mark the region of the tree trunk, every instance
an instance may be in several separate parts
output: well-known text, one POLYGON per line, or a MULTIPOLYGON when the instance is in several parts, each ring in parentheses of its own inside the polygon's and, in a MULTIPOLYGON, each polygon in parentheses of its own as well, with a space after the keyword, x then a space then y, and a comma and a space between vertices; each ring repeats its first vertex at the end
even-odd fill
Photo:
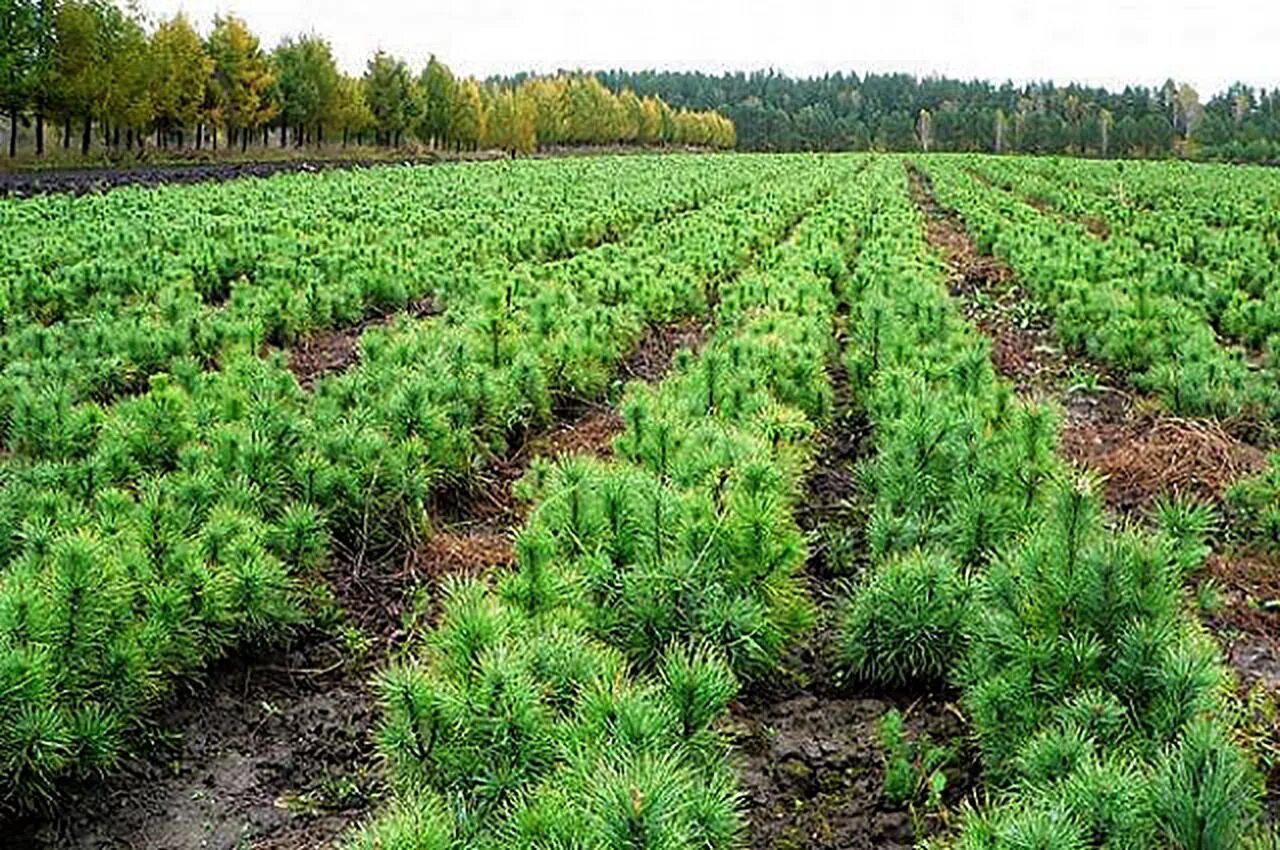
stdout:
POLYGON ((199 152, 202 148, 204 129, 202 123, 197 123, 195 130, 195 149, 199 152))
POLYGON ((134 139, 134 130, 130 127, 126 132, 126 146, 127 150, 132 151, 133 147, 134 139))
POLYGON ((71 120, 68 116, 63 124, 62 146, 64 150, 69 150, 71 137, 71 120))
POLYGON ((17 109, 15 108, 10 111, 9 117, 10 119, 10 131, 8 148, 9 156, 11 159, 16 157, 16 153, 18 129, 19 115, 17 109))
POLYGON ((217 149, 217 139, 218 141, 217 124, 211 125, 210 136, 211 151, 216 153, 217 149))
POLYGON ((287 146, 287 124, 282 121, 280 128, 280 147, 283 148, 287 146))
POLYGON ((242 154, 246 152, 252 131, 247 128, 240 131, 241 135, 241 152, 242 154))
POLYGON ((44 117, 43 112, 38 110, 36 116, 35 130, 36 144, 36 152, 37 156, 43 156, 45 148, 44 129, 44 117))
POLYGON ((117 124, 113 129, 113 139, 112 144, 113 148, 119 149, 120 143, 120 128, 117 124))
POLYGON ((316 139, 317 147, 323 147, 324 142, 323 129, 323 124, 318 122, 316 130, 316 139))
POLYGON ((344 149, 348 146, 349 134, 349 129, 344 127, 343 133, 343 137, 342 146, 344 149))
POLYGON ((185 140, 185 130, 181 128, 177 130, 176 139, 178 148, 181 149, 183 148, 185 140))
POLYGON ((85 115, 81 140, 81 155, 86 157, 89 153, 91 142, 92 119, 89 115, 85 115))

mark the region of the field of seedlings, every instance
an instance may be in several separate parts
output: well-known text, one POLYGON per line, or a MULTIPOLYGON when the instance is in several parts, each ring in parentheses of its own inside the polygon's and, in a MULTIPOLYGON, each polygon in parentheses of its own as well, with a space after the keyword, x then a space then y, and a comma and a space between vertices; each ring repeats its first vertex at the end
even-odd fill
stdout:
POLYGON ((374 168, 0 201, 0 831, 22 847, 661 850, 848 848, 1278 850, 1280 834, 1280 171, 1246 167, 962 155, 629 155, 374 168))

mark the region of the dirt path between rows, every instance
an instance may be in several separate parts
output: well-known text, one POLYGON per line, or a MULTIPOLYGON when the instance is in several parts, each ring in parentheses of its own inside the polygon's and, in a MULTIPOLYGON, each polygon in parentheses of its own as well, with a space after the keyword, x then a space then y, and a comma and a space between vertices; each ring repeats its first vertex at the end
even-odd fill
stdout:
POLYGON ((927 240, 945 259, 951 271, 950 292, 963 307, 964 315, 991 341, 991 359, 997 372, 1012 382, 1022 398, 1056 403, 1064 413, 1060 451, 1078 465, 1096 472, 1105 479, 1107 505, 1122 514, 1137 518, 1162 495, 1181 493, 1219 503, 1232 482, 1266 468, 1266 453, 1230 434, 1215 420, 1174 417, 1161 412, 1159 403, 1134 392, 1102 365, 1061 347, 1052 319, 1019 284, 1013 270, 1000 259, 979 254, 961 219, 938 205, 923 171, 910 169, 913 196, 924 215, 927 240))
MULTIPOLYGON (((748 688, 732 706, 724 728, 733 741, 748 812, 748 845, 755 850, 868 850, 872 848, 910 848, 945 825, 935 813, 921 813, 918 819, 883 794, 884 760, 878 723, 891 708, 902 712, 911 738, 927 735, 936 742, 959 743, 964 741, 964 728, 952 694, 921 691, 888 692, 862 684, 843 682, 828 662, 835 614, 851 564, 841 562, 844 552, 863 550, 856 541, 836 546, 843 535, 860 536, 865 520, 856 504, 858 496, 854 464, 870 450, 870 425, 864 417, 850 415, 848 378, 841 366, 830 369, 836 393, 837 417, 820 435, 819 454, 806 484, 806 495, 798 511, 798 521, 812 541, 805 575, 824 619, 807 642, 788 655, 782 675, 748 688)), ((979 768, 970 754, 966 754, 948 770, 947 806, 954 806, 975 786, 979 768)))

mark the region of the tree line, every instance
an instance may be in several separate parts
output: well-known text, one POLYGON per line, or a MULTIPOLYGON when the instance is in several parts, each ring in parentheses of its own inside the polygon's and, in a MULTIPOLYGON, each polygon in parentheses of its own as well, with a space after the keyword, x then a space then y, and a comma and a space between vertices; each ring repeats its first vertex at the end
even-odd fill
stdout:
POLYGON ((733 123, 714 111, 673 108, 659 95, 640 96, 627 87, 611 90, 595 75, 571 73, 525 78, 511 85, 456 76, 435 56, 416 74, 404 60, 380 51, 370 58, 362 76, 347 75, 338 68, 329 42, 317 35, 297 35, 267 51, 243 20, 231 15, 216 17, 209 32, 202 35, 182 13, 154 23, 107 0, 0 0, 0 111, 8 120, 9 157, 17 156, 19 128, 29 129, 36 155, 45 154, 50 123, 60 129, 62 146, 70 150, 75 135, 82 155, 94 149, 135 150, 151 145, 194 149, 257 145, 308 145, 334 141, 396 145, 412 139, 432 147, 458 150, 501 149, 515 154, 558 145, 673 144, 732 149, 736 141, 733 123))
POLYGON ((674 106, 719 111, 735 124, 739 149, 762 151, 823 150, 917 150, 1044 153, 1105 157, 1156 157, 1179 156, 1259 161, 1280 159, 1280 89, 1265 90, 1239 83, 1203 102, 1193 87, 1170 80, 1157 88, 1133 85, 1115 93, 1102 88, 1041 82, 1023 85, 895 74, 836 73, 814 78, 794 78, 775 71, 714 75, 698 72, 608 71, 596 75, 608 89, 626 87, 643 96, 659 96, 674 106))

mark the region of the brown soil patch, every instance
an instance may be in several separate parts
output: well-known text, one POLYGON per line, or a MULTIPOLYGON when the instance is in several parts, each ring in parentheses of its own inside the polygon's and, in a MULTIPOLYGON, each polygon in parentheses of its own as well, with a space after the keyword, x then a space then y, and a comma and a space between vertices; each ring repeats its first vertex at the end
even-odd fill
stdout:
POLYGON ((528 454, 532 457, 556 458, 568 454, 585 454, 603 458, 612 456, 612 439, 625 429, 624 420, 611 408, 592 408, 576 421, 564 424, 547 434, 533 439, 528 443, 528 454))
POLYGON ((939 205, 923 172, 911 166, 909 173, 913 199, 924 214, 927 242, 942 255, 951 272, 949 287, 951 293, 962 305, 965 316, 990 340, 992 364, 998 373, 1013 382, 1021 394, 1045 393, 1068 373, 1069 362, 1057 343, 1052 323, 1043 312, 1031 309, 1035 302, 1017 283, 1014 271, 1000 259, 980 254, 959 218, 939 205))
POLYGON ((443 307, 431 296, 425 296, 410 303, 404 310, 366 318, 354 326, 317 332, 308 336, 289 348, 288 367, 304 390, 311 391, 320 377, 349 369, 359 358, 359 340, 363 333, 372 326, 389 324, 401 315, 417 319, 441 314, 443 307))
POLYGON ((411 561, 418 573, 436 580, 448 576, 477 576, 494 567, 508 567, 513 565, 515 560, 510 531, 487 528, 479 528, 474 530, 442 529, 431 534, 414 552, 411 561))
POLYGON ((1069 403, 1067 421, 1061 435, 1061 451, 1075 462, 1104 476, 1107 505, 1120 512, 1135 513, 1149 507, 1161 494, 1181 494, 1220 504, 1225 490, 1236 480, 1264 469, 1267 455, 1231 436, 1216 421, 1187 419, 1123 410, 1118 417, 1116 407, 1104 408, 1082 416, 1078 405, 1069 403))
MULTIPOLYGON (((935 742, 963 740, 963 725, 943 699, 848 695, 800 690, 789 695, 762 699, 750 694, 734 706, 727 730, 736 738, 740 777, 748 805, 749 846, 758 850, 769 848, 803 848, 853 850, 860 848, 908 848, 943 826, 936 814, 923 815, 923 834, 916 834, 910 813, 883 794, 884 758, 879 741, 878 723, 888 710, 895 707, 904 713, 911 738, 926 734, 935 742)), ((947 768, 946 800, 949 806, 962 798, 972 784, 973 764, 947 768)))
POLYGON ((1079 221, 1091 234, 1101 239, 1106 239, 1110 238, 1111 232, 1110 225, 1104 220, 1097 216, 1087 215, 1080 218, 1079 221))
MULTIPOLYGON (((1209 557, 1205 576, 1214 582, 1221 593, 1221 607, 1205 617, 1208 628, 1222 643, 1226 660, 1238 675, 1238 692, 1246 704, 1251 690, 1258 689, 1280 703, 1280 562, 1273 557, 1244 553, 1215 553, 1209 557)), ((1280 823, 1280 731, 1264 715, 1256 718, 1246 735, 1246 743, 1263 757, 1262 765, 1265 769, 1266 806, 1273 824, 1280 823)))
POLYGON ((1210 626, 1223 638, 1229 660, 1240 673, 1246 684, 1261 680, 1270 690, 1280 693, 1280 564, 1273 558, 1250 554, 1230 554, 1216 553, 1208 559, 1207 572, 1222 592, 1223 609, 1209 618, 1210 626))
POLYGON ((346 370, 359 359, 358 342, 361 335, 368 326, 365 322, 355 328, 320 332, 303 339, 290 349, 288 367, 304 390, 312 390, 319 378, 325 375, 346 370))
POLYGON ((632 354, 623 361, 618 370, 618 375, 625 380, 634 379, 652 383, 662 380, 671 371, 674 355, 681 349, 687 349, 696 354, 705 342, 711 331, 711 326, 699 320, 688 320, 674 324, 650 326, 632 354))

